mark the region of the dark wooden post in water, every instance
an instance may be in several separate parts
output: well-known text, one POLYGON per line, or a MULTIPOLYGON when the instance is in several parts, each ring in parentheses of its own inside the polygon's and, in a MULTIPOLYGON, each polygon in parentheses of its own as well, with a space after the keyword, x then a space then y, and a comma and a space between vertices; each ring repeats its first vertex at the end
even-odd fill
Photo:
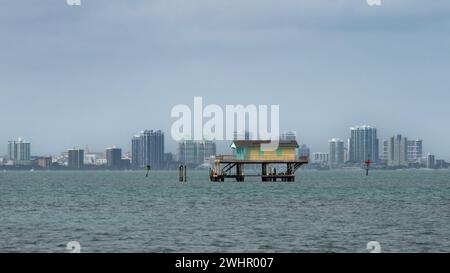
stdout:
POLYGON ((243 169, 243 165, 241 164, 236 164, 236 181, 240 182, 244 182, 243 169))
POLYGON ((179 170, 179 181, 182 182, 187 182, 187 166, 185 165, 180 165, 179 170))
POLYGON ((265 182, 267 181, 267 165, 266 163, 262 163, 261 166, 262 166, 261 173, 262 177, 262 181, 265 182))
POLYGON ((286 180, 286 181, 291 182, 295 181, 295 173, 293 172, 293 168, 292 163, 287 163, 287 171, 286 173, 288 176, 286 180))

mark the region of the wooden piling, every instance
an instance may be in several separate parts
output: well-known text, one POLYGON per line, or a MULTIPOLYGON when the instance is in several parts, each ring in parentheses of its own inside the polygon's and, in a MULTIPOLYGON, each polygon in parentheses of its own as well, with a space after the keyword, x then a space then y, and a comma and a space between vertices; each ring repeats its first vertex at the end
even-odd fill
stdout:
POLYGON ((267 177, 266 179, 267 173, 267 165, 268 164, 264 163, 260 165, 262 166, 262 168, 261 172, 262 176, 262 181, 265 182, 267 181, 267 177))
POLYGON ((250 177, 257 176, 261 177, 261 181, 266 182, 276 182, 274 181, 293 182, 295 179, 295 172, 303 165, 308 163, 308 158, 301 158, 294 160, 241 160, 225 156, 216 156, 214 167, 210 170, 210 180, 216 182, 221 182, 228 178, 233 179, 238 182, 243 182, 246 176, 250 177), (261 174, 244 174, 244 165, 260 165, 261 174), (276 168, 269 168, 270 164, 282 164, 286 166, 286 172, 277 172, 276 168))
POLYGON ((182 182, 183 182, 183 165, 180 165, 179 168, 179 181, 182 182))
POLYGON ((237 164, 236 167, 236 181, 240 182, 244 182, 243 169, 243 165, 241 164, 237 164))

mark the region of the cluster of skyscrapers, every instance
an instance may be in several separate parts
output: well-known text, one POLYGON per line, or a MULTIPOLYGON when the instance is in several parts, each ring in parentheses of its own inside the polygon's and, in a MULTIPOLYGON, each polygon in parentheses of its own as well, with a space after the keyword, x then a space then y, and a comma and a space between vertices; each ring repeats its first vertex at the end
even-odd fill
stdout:
POLYGON ((205 140, 201 141, 186 140, 180 141, 177 145, 177 158, 179 162, 185 165, 196 166, 204 164, 208 164, 211 157, 216 155, 216 145, 214 142, 205 140))
POLYGON ((16 139, 18 140, 10 141, 8 143, 8 159, 11 160, 14 164, 19 165, 25 165, 29 163, 30 161, 30 143, 20 138, 16 139))
MULTIPOLYGON (((350 128, 350 136, 346 146, 344 141, 335 137, 329 141, 329 152, 314 153, 310 155, 311 162, 316 165, 325 166, 332 168, 337 168, 345 166, 358 166, 369 160, 375 165, 382 167, 392 168, 415 167, 421 167, 425 166, 429 168, 446 167, 446 161, 436 161, 433 155, 424 156, 423 149, 423 141, 420 139, 409 139, 401 135, 396 135, 392 136, 387 139, 380 141, 377 134, 377 128, 370 126, 364 125, 350 128)), ((299 153, 305 150, 305 147, 300 147, 299 153)))
MULTIPOLYGON (((153 130, 145 130, 132 137, 131 144, 131 158, 127 157, 123 158, 122 149, 114 146, 106 149, 104 154, 105 156, 104 161, 102 160, 97 164, 93 161, 90 165, 100 165, 109 169, 143 168, 149 165, 155 169, 160 169, 164 167, 165 160, 164 147, 164 133, 160 130, 155 131, 153 130)), ((67 167, 70 169, 82 169, 87 167, 88 160, 84 150, 82 149, 71 149, 67 151, 67 167)))
POLYGON ((377 129, 373 127, 367 126, 361 126, 353 127, 349 130, 351 135, 348 144, 348 156, 349 162, 354 163, 360 163, 370 159, 373 162, 377 162, 379 153, 379 141, 377 137, 377 129))
POLYGON ((162 131, 144 130, 140 134, 133 137, 132 140, 132 157, 131 162, 132 166, 140 168, 148 165, 156 169, 161 169, 164 164, 164 134, 162 131))
POLYGON ((82 149, 69 149, 68 152, 68 168, 73 169, 80 169, 84 168, 84 158, 85 160, 84 154, 84 150, 82 149))
MULTIPOLYGON (((122 149, 114 146, 106 149, 104 153, 86 153, 84 149, 69 149, 63 157, 55 160, 50 157, 31 157, 30 152, 30 143, 20 138, 8 142, 8 150, 7 163, 12 166, 35 166, 46 169, 53 167, 64 167, 69 169, 102 168, 112 169, 141 168, 149 166, 153 169, 160 169, 175 168, 180 164, 196 167, 209 164, 211 158, 216 155, 216 142, 204 140, 199 141, 185 140, 178 142, 176 148, 176 155, 165 153, 165 142, 164 133, 160 130, 144 130, 131 138, 131 153, 122 154, 122 149)), ((448 163, 443 160, 436 160, 435 156, 430 154, 424 156, 422 139, 409 139, 399 134, 380 141, 375 127, 364 125, 350 128, 350 136, 347 141, 335 138, 328 141, 328 152, 319 152, 311 153, 309 147, 303 144, 298 149, 298 157, 309 157, 311 166, 333 168, 360 166, 369 159, 375 166, 391 168, 416 167, 441 168, 448 168, 448 163)), ((288 131, 280 134, 280 140, 296 140, 297 136, 295 132, 288 131)), ((252 140, 249 132, 237 133, 233 134, 235 140, 252 140)))
POLYGON ((91 153, 83 149, 75 148, 69 149, 60 157, 55 158, 49 157, 32 157, 30 153, 30 143, 20 138, 17 140, 8 142, 8 155, 3 166, 18 167, 35 167, 44 169, 55 168, 65 168, 74 170, 83 169, 98 169, 102 168, 111 169, 144 168, 149 165, 153 169, 164 169, 177 167, 180 164, 196 167, 209 163, 209 159, 216 155, 216 142, 204 140, 202 141, 184 140, 177 143, 177 152, 175 156, 170 153, 165 153, 165 142, 164 133, 160 130, 145 130, 136 135, 131 138, 131 154, 123 155, 122 149, 114 146, 106 149, 104 153, 91 153))
POLYGON ((410 164, 419 163, 423 157, 423 141, 419 139, 411 140, 401 135, 396 135, 382 141, 382 150, 380 154, 380 160, 389 166, 394 167, 402 166, 406 167, 410 164))

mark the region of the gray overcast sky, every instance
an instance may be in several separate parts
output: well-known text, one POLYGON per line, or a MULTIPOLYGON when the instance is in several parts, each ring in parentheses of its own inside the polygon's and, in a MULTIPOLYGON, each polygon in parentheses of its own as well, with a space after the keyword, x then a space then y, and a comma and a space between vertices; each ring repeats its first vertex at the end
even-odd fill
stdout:
MULTIPOLYGON (((0 154, 5 154, 7 141, 20 136, 32 142, 32 154, 56 154, 68 148, 89 146, 93 150, 102 151, 106 146, 117 145, 129 150, 131 136, 145 128, 162 128, 169 139, 171 123, 170 110, 176 104, 193 104, 193 96, 203 96, 205 104, 280 104, 282 129, 298 131, 300 142, 306 143, 315 151, 327 151, 327 140, 336 137, 348 139, 349 127, 360 124, 377 125, 380 139, 399 132, 411 138, 424 138, 426 150, 450 160, 450 127, 449 120, 450 84, 450 0, 384 0, 382 7, 369 7, 364 0, 135 0, 83 0, 80 7, 68 7, 64 0, 1 0, 0 5, 0 122, 0 154)), ((167 140, 168 150, 173 151, 173 141, 167 140)))

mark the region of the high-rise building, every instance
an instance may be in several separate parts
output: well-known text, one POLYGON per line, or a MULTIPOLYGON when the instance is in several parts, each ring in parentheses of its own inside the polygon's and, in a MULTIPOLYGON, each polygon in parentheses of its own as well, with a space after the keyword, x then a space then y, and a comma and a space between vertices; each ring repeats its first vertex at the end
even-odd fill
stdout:
POLYGON ((386 140, 386 139, 381 142, 381 147, 380 152, 379 159, 386 163, 387 163, 389 156, 389 140, 386 140))
POLYGON ((161 169, 164 165, 164 133, 161 131, 145 130, 141 135, 142 158, 142 162, 143 166, 149 165, 154 169, 161 169))
POLYGON ((407 157, 408 153, 408 142, 407 138, 403 137, 401 136, 403 135, 395 135, 397 136, 392 136, 388 141, 388 149, 387 162, 389 166, 393 167, 408 166, 408 161, 407 157))
POLYGON ((141 140, 140 135, 136 135, 132 137, 132 142, 131 161, 131 165, 134 167, 139 167, 143 164, 141 164, 142 160, 141 140))
POLYGON ((185 140, 179 142, 177 146, 177 160, 186 165, 198 165, 202 164, 212 156, 216 156, 216 145, 214 142, 205 140, 203 141, 185 140))
POLYGON ((353 163, 358 163, 360 164, 367 160, 371 160, 373 162, 378 162, 379 152, 379 141, 377 137, 377 129, 374 127, 364 125, 351 128, 351 136, 349 140, 349 161, 353 163))
POLYGON ((118 169, 122 167, 122 150, 119 148, 114 147, 110 148, 107 148, 106 151, 106 164, 107 168, 112 169, 118 169))
POLYGON ((281 141, 292 141, 297 140, 297 133, 293 131, 289 131, 281 133, 280 138, 281 141))
POLYGON ((46 157, 40 157, 36 159, 36 165, 40 168, 45 169, 49 169, 51 167, 52 163, 52 157, 50 156, 46 157))
POLYGON ((448 164, 445 160, 441 159, 437 159, 439 160, 435 160, 435 168, 438 169, 444 169, 448 168, 448 164))
POLYGON ((316 164, 324 165, 329 165, 329 155, 328 153, 320 152, 316 152, 311 155, 311 163, 316 164))
POLYGON ((198 150, 197 146, 197 142, 193 140, 186 140, 178 142, 177 147, 177 160, 182 163, 185 164, 199 164, 198 156, 197 154, 198 150))
POLYGON ((345 147, 344 145, 344 163, 348 162, 349 160, 349 156, 348 147, 345 147))
POLYGON ((310 149, 307 145, 303 144, 298 148, 298 156, 301 157, 305 157, 310 158, 310 149))
POLYGON ((154 169, 160 169, 164 167, 164 133, 161 131, 145 130, 140 133, 140 135, 134 136, 132 139, 132 165, 135 167, 144 167, 150 165, 154 169))
POLYGON ((435 156, 431 154, 428 154, 427 157, 427 168, 432 169, 436 168, 435 167, 435 156))
POLYGON ((13 161, 14 164, 22 165, 26 165, 31 164, 30 157, 30 149, 31 145, 30 143, 25 141, 21 138, 16 139, 18 140, 8 142, 8 159, 12 161, 13 161))
POLYGON ((330 140, 329 143, 329 165, 332 167, 338 167, 344 164, 344 143, 342 140, 334 138, 335 139, 330 140))
POLYGON ((84 150, 82 149, 72 149, 68 150, 68 167, 72 169, 82 169, 84 166, 84 150))
POLYGON ((407 156, 409 164, 410 163, 419 163, 421 159, 423 156, 423 142, 421 139, 418 139, 414 140, 408 140, 408 148, 407 146, 408 152, 407 151, 408 154, 407 156))
POLYGON ((203 140, 205 141, 201 141, 198 143, 198 147, 199 153, 198 151, 199 158, 199 162, 200 160, 202 164, 203 163, 207 160, 209 160, 212 156, 216 156, 216 146, 215 142, 211 141, 209 141, 203 140))

